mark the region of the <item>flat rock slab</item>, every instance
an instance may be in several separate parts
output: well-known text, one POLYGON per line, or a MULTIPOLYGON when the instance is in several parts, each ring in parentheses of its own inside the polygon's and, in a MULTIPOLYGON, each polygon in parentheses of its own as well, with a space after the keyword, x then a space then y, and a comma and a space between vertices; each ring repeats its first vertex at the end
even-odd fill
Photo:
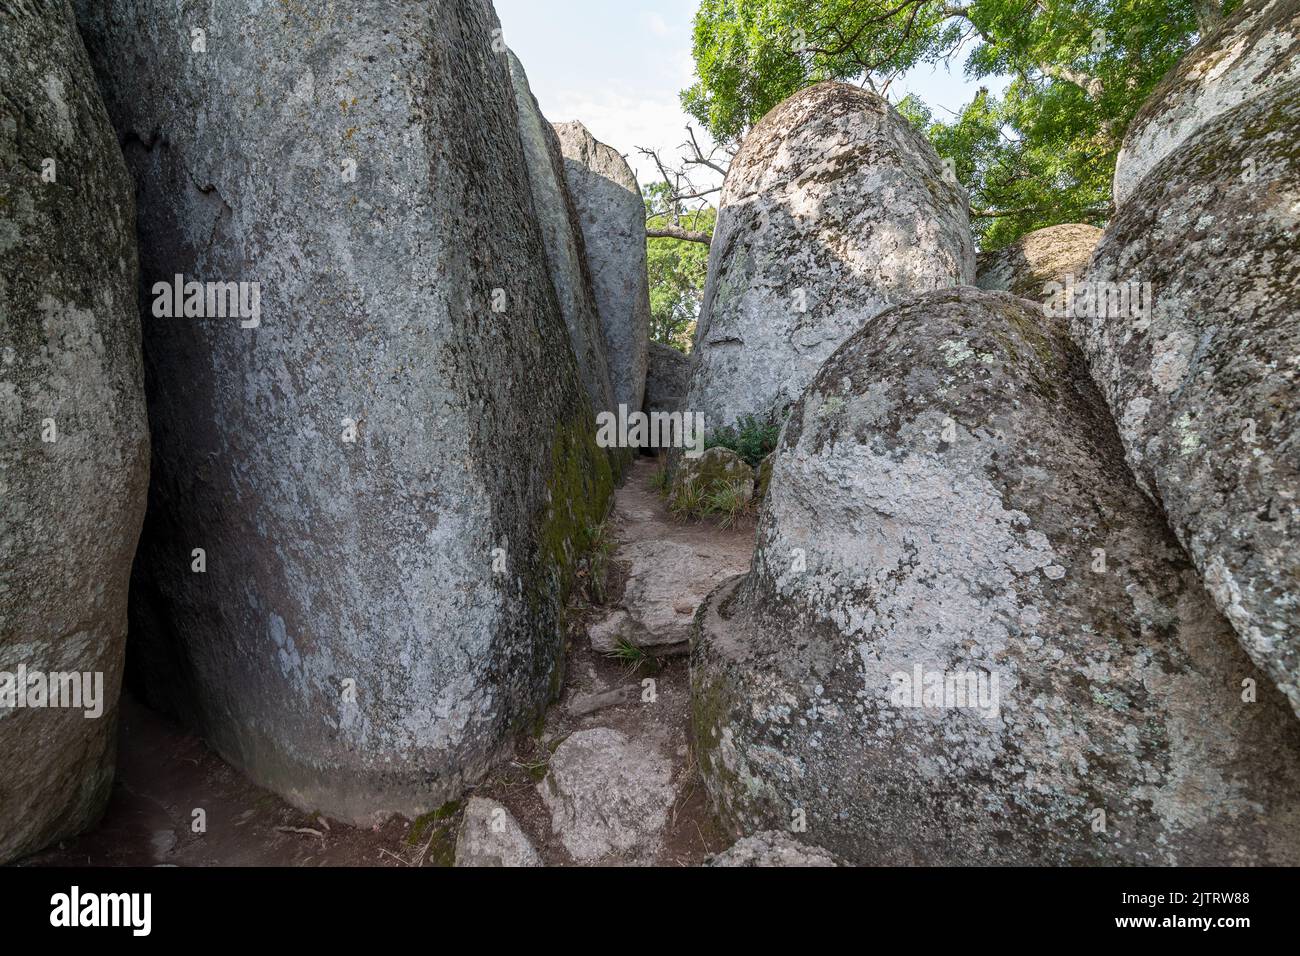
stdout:
POLYGON ((614 401, 633 411, 641 409, 645 393, 649 340, 650 312, 644 201, 635 175, 619 151, 596 140, 581 122, 554 123, 564 158, 565 175, 579 217, 584 245, 604 334, 614 401))
POLYGON ((725 542, 685 542, 662 540, 637 542, 619 551, 619 558, 631 562, 623 602, 627 615, 624 636, 636 646, 652 648, 688 642, 695 612, 708 594, 724 580, 748 569, 750 556, 738 553, 725 542))
POLYGON ((471 797, 466 806, 455 848, 455 867, 536 867, 542 865, 542 861, 533 845, 518 823, 505 807, 493 800, 480 797, 471 797))
POLYGON ((603 727, 573 733, 560 744, 550 761, 549 773, 537 788, 552 816, 551 825, 570 855, 579 862, 593 862, 615 852, 637 858, 653 855, 657 838, 663 830, 676 795, 673 766, 654 743, 646 739, 631 739, 622 732, 603 727))

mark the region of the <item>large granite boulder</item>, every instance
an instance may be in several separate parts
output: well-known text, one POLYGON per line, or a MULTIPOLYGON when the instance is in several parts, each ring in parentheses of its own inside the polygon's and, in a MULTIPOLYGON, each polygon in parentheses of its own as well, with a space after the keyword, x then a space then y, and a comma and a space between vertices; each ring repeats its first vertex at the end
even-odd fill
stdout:
POLYGON ((695 749, 707 787, 724 823, 739 836, 779 828, 858 864, 1293 864, 1300 860, 1300 729, 1282 698, 1243 654, 1161 517, 1131 478, 1110 416, 1063 324, 1012 295, 968 289, 931 293, 878 317, 830 358, 791 413, 777 455, 751 574, 721 586, 699 610, 691 660, 695 749))
POLYGON ((523 66, 513 52, 508 52, 511 77, 514 86, 519 128, 535 211, 542 234, 551 276, 576 358, 579 372, 594 412, 618 412, 611 385, 600 313, 595 298, 580 220, 568 189, 559 139, 550 123, 546 121, 531 90, 523 66))
MULTIPOLYGON (((1236 11, 1187 53, 1153 91, 1128 126, 1113 175, 1113 199, 1117 207, 1122 207, 1139 188, 1141 182, 1165 157, 1179 151, 1198 130, 1245 101, 1300 78, 1300 2, 1296 0, 1245 0, 1236 11)), ((1235 150, 1228 159, 1239 172, 1253 161, 1248 151, 1235 150)))
POLYGON ((690 376, 690 358, 678 349, 656 342, 650 342, 643 408, 648 415, 656 412, 669 413, 682 411, 690 376))
POLYGON ((149 456, 136 292, 137 261, 132 187, 67 0, 32 0, 0 7, 0 86, 7 104, 0 114, 0 432, 0 749, 0 864, 72 835, 94 823, 107 803, 115 765, 117 713, 127 627, 127 584, 144 512, 149 456))
POLYGON ((626 405, 630 413, 642 409, 648 358, 650 311, 644 201, 634 173, 618 151, 596 140, 581 122, 555 123, 563 155, 566 178, 578 212, 604 334, 615 403, 626 405))
POLYGON ((546 264, 517 127, 515 99, 494 13, 487 0, 447 0, 402 6, 370 0, 309 13, 249 0, 217 0, 206 9, 206 34, 172 2, 83 2, 84 33, 137 186, 148 395, 155 467, 132 599, 133 650, 145 696, 195 725, 226 760, 299 806, 352 822, 433 811, 483 774, 517 729, 534 719, 557 688, 562 646, 560 610, 575 558, 607 510, 613 487, 546 264), (188 281, 249 282, 261 305, 238 318, 165 317, 166 286, 178 274, 188 281))
POLYGON ((710 431, 735 423, 740 417, 775 418, 797 399, 823 362, 839 345, 885 308, 920 292, 975 281, 974 254, 965 193, 945 169, 927 141, 879 96, 843 83, 822 83, 797 93, 773 109, 753 128, 731 165, 721 197, 700 321, 697 329, 687 409, 702 413, 710 431))
POLYGON ((989 291, 1007 291, 1019 297, 1044 302, 1052 298, 1053 284, 1080 283, 1086 274, 1092 252, 1103 234, 1101 229, 1087 224, 1063 224, 1033 231, 997 251, 978 254, 976 286, 989 291))
POLYGON ((1273 89, 1220 116, 1153 171, 1108 227, 1088 275, 1088 298, 1075 297, 1073 327, 1118 424, 1129 462, 1143 488, 1157 500, 1252 658, 1274 678, 1300 714, 1300 80, 1273 89), (1101 293, 1147 284, 1149 296, 1107 294, 1103 308, 1090 305, 1101 293), (1255 172, 1244 177, 1240 159, 1251 158, 1255 172))

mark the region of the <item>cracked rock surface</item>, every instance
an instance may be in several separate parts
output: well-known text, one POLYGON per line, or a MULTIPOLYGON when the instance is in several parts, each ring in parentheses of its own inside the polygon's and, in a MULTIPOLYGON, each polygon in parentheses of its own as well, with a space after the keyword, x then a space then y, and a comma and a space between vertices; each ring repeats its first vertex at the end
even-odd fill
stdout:
POLYGON ((367 826, 394 813, 417 819, 459 795, 493 766, 517 726, 536 718, 553 694, 561 650, 560 597, 587 534, 605 518, 612 490, 610 464, 591 433, 592 414, 548 270, 521 143, 507 59, 493 44, 499 24, 488 0, 396 4, 369 0, 314 11, 235 0, 211 2, 201 51, 187 9, 165 0, 79 2, 81 26, 138 195, 141 281, 147 298, 158 281, 257 282, 261 319, 143 316, 146 387, 155 446, 148 513, 132 586, 132 651, 149 704, 180 717, 250 778, 303 808, 367 826), (193 549, 205 551, 206 571, 192 570, 193 549))
POLYGON ((1150 310, 1074 308, 1073 329, 1118 425, 1128 461, 1144 490, 1159 502, 1217 605, 1234 627, 1244 648, 1300 711, 1300 485, 1300 167, 1300 80, 1272 87, 1207 124, 1150 173, 1105 231, 1088 276, 1089 284, 1123 287, 1136 282, 1150 285, 1150 310), (1243 174, 1243 155, 1255 164, 1252 176, 1243 174))

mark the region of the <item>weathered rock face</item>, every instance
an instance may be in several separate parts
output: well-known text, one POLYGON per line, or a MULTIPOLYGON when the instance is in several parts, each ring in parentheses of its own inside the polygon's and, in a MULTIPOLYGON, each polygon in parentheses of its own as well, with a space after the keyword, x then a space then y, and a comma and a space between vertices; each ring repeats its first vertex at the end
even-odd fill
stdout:
POLYGON ((650 312, 643 196, 631 168, 616 150, 597 141, 581 122, 555 123, 563 154, 566 180, 578 211, 597 304, 601 317, 615 402, 635 411, 643 407, 648 356, 650 312))
POLYGON ((990 291, 1006 291, 1023 298, 1046 302, 1050 295, 1049 285, 1053 283, 1080 282, 1086 274, 1092 253, 1102 235, 1102 229, 1084 224, 1065 224, 1044 228, 1027 234, 1015 242, 997 251, 977 255, 977 287, 990 291))
POLYGON ((538 867, 543 865, 541 858, 518 823, 505 807, 493 800, 479 797, 471 797, 466 806, 456 844, 454 866, 463 868, 482 867, 538 867))
POLYGON ((612 484, 552 286, 525 169, 506 57, 492 48, 497 21, 486 0, 397 5, 371 0, 307 17, 274 5, 220 0, 209 8, 203 44, 174 3, 82 3, 82 27, 137 184, 145 303, 158 280, 259 282, 260 320, 145 317, 146 376, 156 464, 132 600, 132 644, 147 697, 197 726, 223 757, 299 806, 351 821, 431 812, 484 772, 510 734, 544 707, 555 683, 562 643, 558 612, 575 553, 605 514, 612 484))
POLYGON ((648 361, 643 410, 648 414, 656 412, 677 412, 682 410, 689 382, 690 372, 690 358, 678 349, 652 341, 649 345, 648 361))
POLYGON ((801 91, 773 109, 751 132, 733 162, 724 185, 710 257, 708 278, 692 359, 692 375, 686 409, 703 413, 710 432, 750 413, 761 419, 779 415, 796 399, 834 349, 886 307, 923 291, 975 281, 974 254, 964 191, 945 178, 945 169, 929 144, 879 96, 842 83, 824 83, 801 91))
POLYGON ((1128 458, 1143 488, 1159 501, 1217 603, 1234 626, 1250 656, 1271 675, 1300 714, 1300 363, 1300 154, 1300 80, 1262 94, 1207 125, 1150 174, 1106 230, 1088 277, 1090 290, 1150 283, 1150 309, 1091 308, 1075 300, 1073 327, 1118 424, 1128 458), (1243 176, 1242 157, 1250 159, 1255 172, 1243 176))
POLYGON ((540 226, 551 276, 577 361, 579 373, 594 411, 618 411, 612 391, 600 313, 596 303, 580 221, 568 189, 559 139, 550 123, 545 120, 532 93, 523 66, 513 52, 507 52, 518 114, 518 123, 537 220, 540 226))
POLYGON ((751 574, 721 586, 699 610, 692 660, 695 749, 707 786, 724 822, 739 835, 806 822, 804 839, 857 863, 1289 863, 1300 859, 1300 726, 1266 680, 1251 703, 1242 683, 1260 678, 1207 597, 1160 514, 1133 482, 1107 411, 1063 327, 1012 295, 964 289, 931 293, 879 317, 831 357, 793 410, 779 446, 751 574))
MULTIPOLYGON (((1117 208, 1127 203, 1145 177, 1166 157, 1180 149, 1198 130, 1245 101, 1300 78, 1300 2, 1296 0, 1246 0, 1238 9, 1183 57, 1154 90, 1130 123, 1116 165, 1113 181, 1113 198, 1117 208)), ((1239 172, 1251 157, 1245 153, 1232 155, 1232 166, 1239 172)))
POLYGON ((7 102, 0 121, 0 365, 0 636, 0 864, 76 833, 96 821, 108 798, 115 765, 117 709, 126 634, 128 574, 140 531, 148 479, 148 440, 136 295, 137 266, 132 187, 66 0, 24 0, 0 6, 0 86, 7 102), (74 707, 64 695, 72 683, 57 685, 58 705, 46 692, 55 673, 78 675, 74 707))
POLYGON ((835 867, 841 865, 834 855, 818 847, 802 844, 782 831, 765 831, 749 837, 742 838, 730 848, 709 861, 708 865, 714 867, 749 868, 793 867, 797 868, 818 867, 835 867))
POLYGON ((573 733, 557 748, 550 762, 548 776, 537 788, 552 815, 552 827, 571 856, 579 862, 592 862, 615 852, 638 862, 653 856, 656 840, 668 821, 668 815, 676 795, 671 763, 646 740, 631 740, 619 730, 596 728, 573 733))

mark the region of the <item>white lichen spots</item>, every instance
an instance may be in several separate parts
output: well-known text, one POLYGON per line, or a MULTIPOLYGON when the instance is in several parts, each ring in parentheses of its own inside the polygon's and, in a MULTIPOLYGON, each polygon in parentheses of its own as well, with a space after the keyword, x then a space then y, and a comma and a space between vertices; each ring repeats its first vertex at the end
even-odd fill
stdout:
POLYGON ((47 74, 43 83, 44 90, 53 108, 55 119, 55 128, 58 135, 65 144, 71 145, 75 138, 75 131, 72 121, 70 107, 66 100, 66 93, 62 78, 54 74, 47 74))
POLYGON ((1131 446, 1145 431, 1145 422, 1153 403, 1147 398, 1139 395, 1130 400, 1126 405, 1120 423, 1120 430, 1126 444, 1131 446))
POLYGON ((276 648, 276 660, 282 674, 300 692, 306 691, 302 659, 294 642, 288 634, 283 618, 273 612, 269 616, 268 627, 269 635, 276 648))
POLYGON ((1150 369, 1151 382, 1159 392, 1168 393, 1175 391, 1184 383, 1196 345, 1196 339, 1192 336, 1175 329, 1154 344, 1150 369))
POLYGON ((1195 454, 1201 446, 1201 441, 1196 429, 1194 416, 1189 412, 1185 412, 1174 421, 1173 426, 1176 434, 1178 447, 1183 456, 1195 454))
POLYGON ((968 342, 964 339, 958 340, 947 340, 941 343, 939 347, 945 357, 945 363, 950 369, 973 357, 975 353, 970 348, 968 342))

